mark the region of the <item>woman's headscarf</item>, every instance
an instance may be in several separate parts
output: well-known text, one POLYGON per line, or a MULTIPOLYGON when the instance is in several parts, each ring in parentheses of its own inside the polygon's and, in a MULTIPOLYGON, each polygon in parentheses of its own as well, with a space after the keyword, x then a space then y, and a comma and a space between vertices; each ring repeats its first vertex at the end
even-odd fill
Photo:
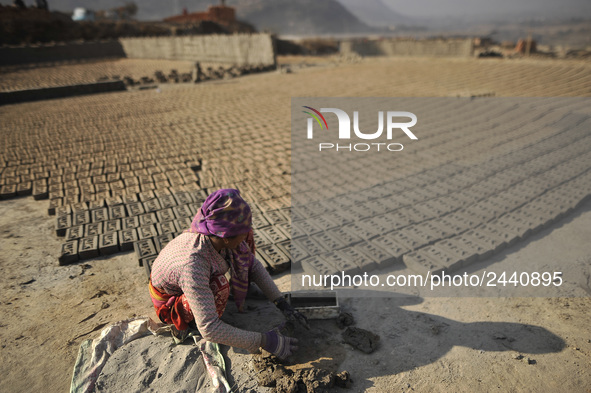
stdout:
POLYGON ((249 205, 242 198, 238 190, 234 189, 221 189, 209 195, 192 221, 191 232, 217 236, 223 238, 233 237, 239 235, 247 233, 251 230, 252 215, 249 205))
MULTIPOLYGON (((227 238, 248 233, 248 238, 252 240, 252 214, 249 206, 242 198, 238 190, 234 189, 221 189, 209 195, 192 221, 190 232, 227 238)), ((249 271, 254 261, 254 244, 248 246, 243 241, 237 249, 231 251, 233 255, 233 273, 231 281, 233 295, 238 309, 242 311, 249 285, 249 271)))

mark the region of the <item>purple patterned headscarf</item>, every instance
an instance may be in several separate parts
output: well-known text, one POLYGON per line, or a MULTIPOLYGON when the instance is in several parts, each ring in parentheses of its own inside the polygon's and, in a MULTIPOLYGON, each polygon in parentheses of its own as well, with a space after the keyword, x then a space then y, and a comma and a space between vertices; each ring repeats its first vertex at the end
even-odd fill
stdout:
MULTIPOLYGON (((234 189, 221 189, 209 195, 194 218, 189 232, 207 235, 213 235, 223 238, 232 237, 251 232, 252 213, 249 206, 242 198, 238 190, 234 189)), ((235 302, 239 310, 242 311, 249 285, 249 272, 254 260, 253 250, 243 241, 237 249, 231 251, 233 257, 231 286, 235 302)))
POLYGON ((191 232, 195 232, 207 235, 214 235, 222 238, 226 238, 248 233, 251 229, 252 214, 249 205, 242 198, 238 190, 234 189, 221 189, 209 195, 194 218, 191 225, 191 232))

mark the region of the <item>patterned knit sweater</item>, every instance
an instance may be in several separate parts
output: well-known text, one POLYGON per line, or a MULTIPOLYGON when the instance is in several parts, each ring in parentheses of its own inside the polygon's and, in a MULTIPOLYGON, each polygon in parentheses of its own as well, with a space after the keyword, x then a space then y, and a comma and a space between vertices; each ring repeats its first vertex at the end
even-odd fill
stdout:
MULTIPOLYGON (((151 278, 153 286, 161 289, 168 294, 173 295, 185 294, 199 330, 204 339, 213 342, 246 349, 253 353, 261 346, 261 333, 238 329, 220 320, 216 311, 214 296, 209 285, 211 276, 215 274, 225 274, 230 270, 232 253, 224 250, 220 253, 216 251, 208 237, 204 235, 193 233, 183 233, 167 244, 154 262, 151 274, 151 278)), ((257 284, 268 299, 273 300, 281 296, 281 293, 261 263, 255 258, 249 277, 251 281, 257 284)))

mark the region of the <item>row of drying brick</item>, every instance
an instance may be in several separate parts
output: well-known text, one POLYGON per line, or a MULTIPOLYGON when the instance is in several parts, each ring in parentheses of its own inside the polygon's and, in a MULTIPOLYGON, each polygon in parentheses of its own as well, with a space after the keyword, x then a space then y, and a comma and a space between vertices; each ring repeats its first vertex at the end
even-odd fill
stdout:
MULTIPOLYGON (((146 258, 155 257, 164 245, 190 226, 192 219, 199 209, 207 194, 202 190, 191 192, 178 192, 169 194, 149 192, 110 198, 106 200, 78 203, 56 208, 56 235, 66 237, 59 258, 60 264, 71 263, 79 260, 135 249, 141 266, 146 258)), ((262 260, 273 273, 285 269, 291 260, 282 249, 277 248, 276 243, 288 243, 290 236, 290 218, 288 209, 264 210, 269 205, 252 203, 253 225, 256 230, 255 240, 262 260)), ((282 206, 286 201, 276 201, 277 206, 282 206)))
POLYGON ((311 274, 334 274, 341 271, 351 274, 355 274, 385 267, 391 264, 404 262, 407 267, 419 273, 448 271, 453 271, 467 266, 476 261, 485 259, 509 246, 527 238, 552 224, 585 202, 591 195, 591 172, 589 171, 549 191, 530 203, 524 205, 514 211, 500 216, 485 223, 474 222, 474 228, 463 229, 456 233, 460 227, 453 231, 453 220, 437 219, 396 231, 366 239, 361 239, 352 231, 347 228, 340 228, 293 240, 291 250, 294 262, 301 263, 305 271, 311 274))

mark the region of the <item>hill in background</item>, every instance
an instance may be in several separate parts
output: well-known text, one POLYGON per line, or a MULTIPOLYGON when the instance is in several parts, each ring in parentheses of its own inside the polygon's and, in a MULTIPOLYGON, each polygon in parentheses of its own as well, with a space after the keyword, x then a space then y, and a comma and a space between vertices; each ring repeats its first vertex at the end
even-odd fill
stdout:
MULTIPOLYGON (((252 24, 259 31, 268 31, 279 34, 288 34, 309 35, 318 34, 371 32, 373 29, 360 20, 338 1, 334 0, 228 0, 225 4, 236 8, 236 15, 239 20, 252 24)), ((137 20, 158 20, 181 13, 185 6, 189 12, 205 11, 209 5, 220 5, 219 1, 203 0, 188 1, 182 0, 163 1, 159 0, 144 0, 135 2, 138 6, 137 20)), ((103 0, 99 1, 81 0, 49 0, 50 10, 56 10, 68 13, 77 7, 85 7, 93 10, 114 8, 122 5, 122 0, 103 0)), ((6 5, 12 2, 2 1, 6 5)), ((381 0, 371 0, 379 3, 381 0)), ((33 3, 29 0, 27 4, 33 3)))

